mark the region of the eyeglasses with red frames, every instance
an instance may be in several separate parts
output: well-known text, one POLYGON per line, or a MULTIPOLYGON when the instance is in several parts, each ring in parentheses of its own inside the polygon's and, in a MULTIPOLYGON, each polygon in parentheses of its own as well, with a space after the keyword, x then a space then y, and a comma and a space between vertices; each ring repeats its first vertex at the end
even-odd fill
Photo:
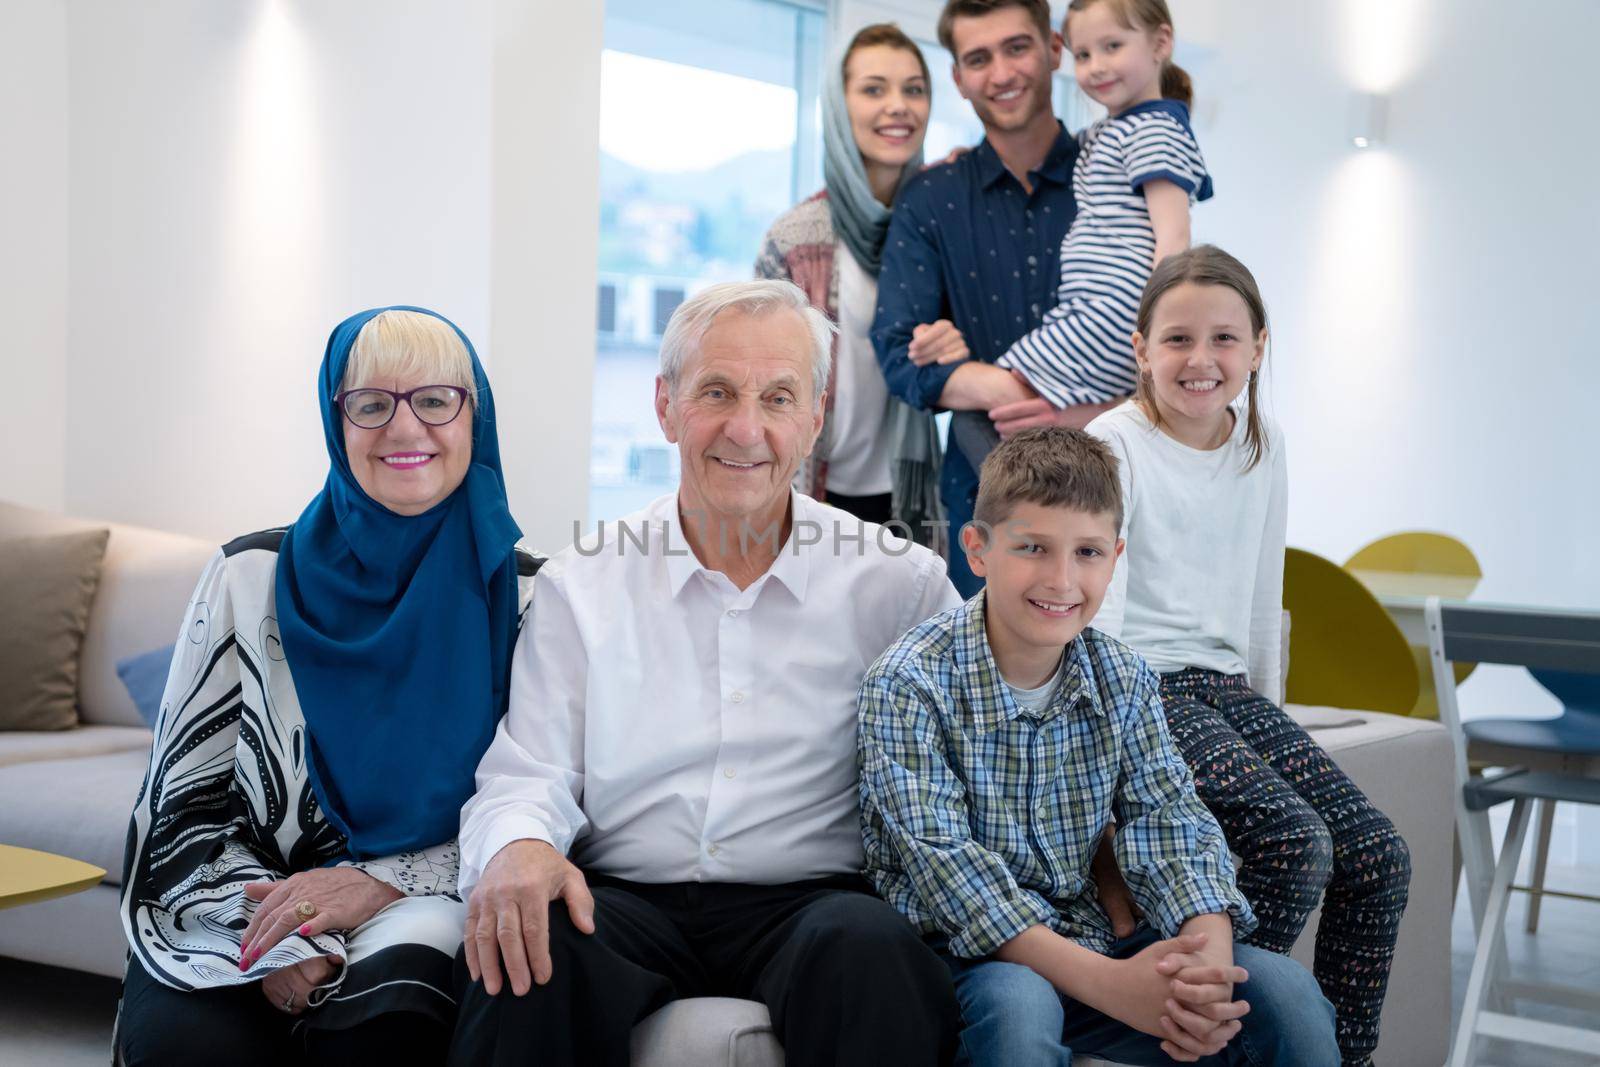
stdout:
POLYGON ((445 426, 457 417, 465 405, 468 394, 464 388, 450 385, 426 385, 401 393, 374 387, 368 387, 344 391, 332 399, 352 425, 365 429, 379 429, 391 422, 401 402, 407 402, 419 421, 432 426, 445 426))

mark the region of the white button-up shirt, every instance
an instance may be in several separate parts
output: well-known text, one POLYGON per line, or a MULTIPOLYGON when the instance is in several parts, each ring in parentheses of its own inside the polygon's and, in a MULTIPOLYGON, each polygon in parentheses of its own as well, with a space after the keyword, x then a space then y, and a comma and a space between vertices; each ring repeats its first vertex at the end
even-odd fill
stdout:
POLYGON ((959 602, 942 560, 927 550, 802 495, 792 494, 793 529, 769 571, 743 590, 697 561, 683 534, 675 493, 551 558, 541 569, 513 662, 509 709, 477 771, 478 792, 462 810, 460 890, 468 893, 498 850, 517 839, 545 840, 586 869, 646 883, 694 881, 774 884, 857 871, 862 863, 856 764, 856 695, 866 669, 910 627, 959 602))

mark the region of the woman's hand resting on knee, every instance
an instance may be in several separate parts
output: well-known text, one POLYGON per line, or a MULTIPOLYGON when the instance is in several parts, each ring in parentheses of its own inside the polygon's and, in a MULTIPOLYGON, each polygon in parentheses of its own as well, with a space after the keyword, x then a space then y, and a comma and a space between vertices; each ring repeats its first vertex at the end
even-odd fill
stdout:
POLYGON ((337 972, 337 964, 327 957, 319 956, 272 972, 261 981, 262 993, 274 1007, 291 1015, 299 1015, 309 1008, 311 994, 316 988, 330 979, 337 972))
POLYGON ((281 881, 251 883, 244 888, 247 896, 259 904, 241 940, 241 971, 248 968, 288 934, 295 932, 309 936, 329 930, 352 930, 371 919, 379 910, 403 896, 398 890, 353 867, 327 867, 297 873, 281 881))

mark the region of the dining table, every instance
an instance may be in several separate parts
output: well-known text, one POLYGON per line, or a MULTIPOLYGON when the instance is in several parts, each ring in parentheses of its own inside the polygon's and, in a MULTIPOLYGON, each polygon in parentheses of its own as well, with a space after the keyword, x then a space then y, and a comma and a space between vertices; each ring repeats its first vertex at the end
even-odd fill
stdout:
POLYGON ((1349 572, 1369 590, 1393 619, 1411 645, 1427 647, 1428 636, 1424 618, 1424 608, 1427 597, 1436 596, 1445 601, 1462 600, 1469 598, 1481 580, 1479 576, 1425 572, 1405 572, 1349 568, 1349 572))

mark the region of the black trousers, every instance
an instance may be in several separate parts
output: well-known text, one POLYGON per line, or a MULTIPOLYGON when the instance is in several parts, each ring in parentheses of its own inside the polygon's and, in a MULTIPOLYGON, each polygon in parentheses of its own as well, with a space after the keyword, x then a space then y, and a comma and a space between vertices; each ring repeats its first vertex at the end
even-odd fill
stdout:
POLYGON ((469 977, 462 954, 456 964, 459 1015, 449 1063, 461 1065, 617 1065, 628 1064, 633 1025, 675 998, 726 995, 765 1003, 790 1067, 947 1063, 954 1055, 960 1017, 949 972, 903 917, 871 893, 863 880, 850 876, 775 886, 694 883, 647 885, 593 876, 589 883, 596 902, 594 935, 584 935, 572 925, 564 901, 553 904, 550 917, 552 980, 519 998, 506 987, 495 997, 469 977))
POLYGON ((959 449, 975 471, 979 470, 987 455, 999 444, 1000 437, 986 411, 967 410, 953 412, 949 432, 950 447, 959 449))
POLYGON ((840 494, 829 491, 826 495, 825 503, 845 511, 861 520, 884 525, 892 518, 892 494, 888 493, 860 496, 855 496, 840 494))
POLYGON ((449 1035, 448 1027, 418 1012, 390 1012, 341 1030, 322 1029, 272 1007, 257 984, 184 992, 159 983, 134 958, 128 966, 117 1024, 117 1052, 124 1067, 179 1067, 226 1064, 230 1067, 276 1067, 288 1063, 325 1064, 346 1067, 356 1063, 436 1064, 444 1061, 449 1035))

